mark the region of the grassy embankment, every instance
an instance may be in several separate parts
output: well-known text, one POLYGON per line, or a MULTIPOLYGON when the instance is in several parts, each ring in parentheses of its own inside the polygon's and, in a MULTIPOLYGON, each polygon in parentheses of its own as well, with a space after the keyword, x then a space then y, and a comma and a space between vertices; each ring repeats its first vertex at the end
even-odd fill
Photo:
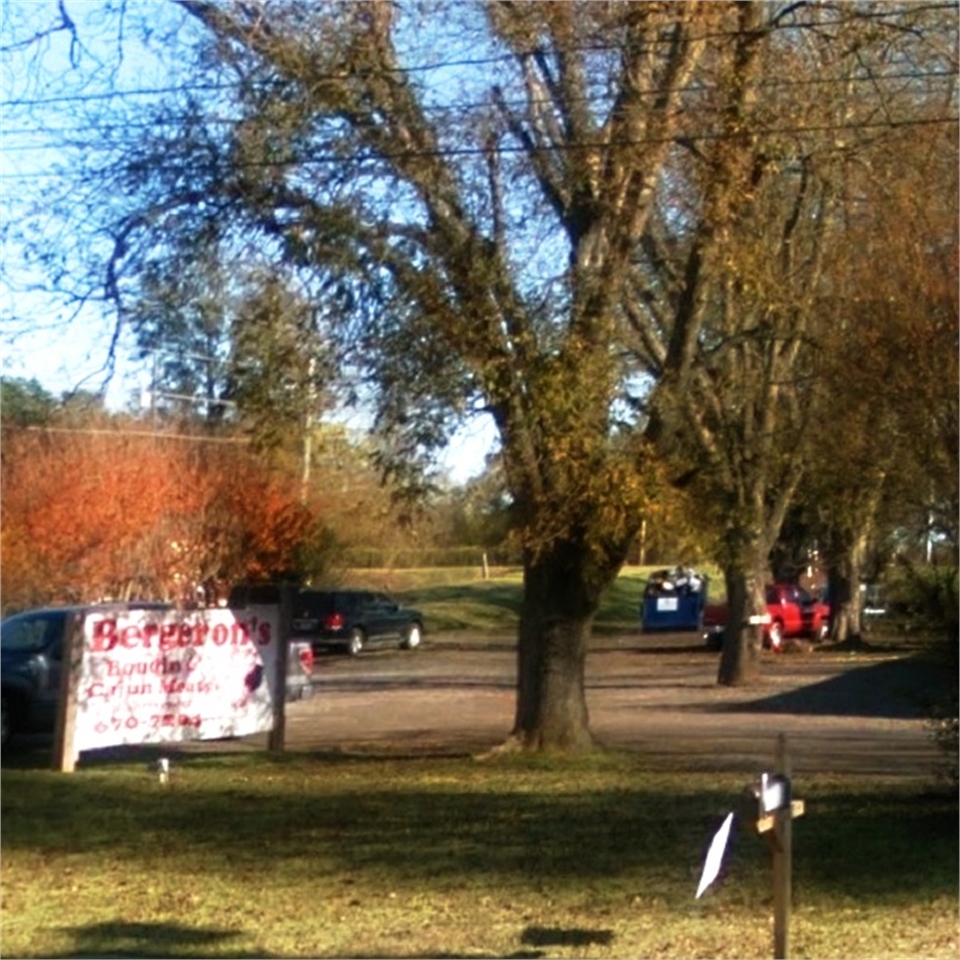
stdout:
MULTIPOLYGON (((354 571, 348 578, 350 583, 391 592, 406 603, 423 611, 430 632, 452 631, 514 633, 519 613, 522 587, 522 572, 516 568, 495 568, 488 579, 483 579, 482 570, 478 568, 443 568, 428 570, 388 570, 354 571)), ((643 589, 650 572, 659 567, 626 567, 606 592, 595 622, 595 633, 639 630, 640 605, 643 589)), ((716 569, 708 568, 705 572, 710 578, 709 595, 711 599, 724 599, 723 581, 716 569)))
MULTIPOLYGON (((178 957, 431 957, 768 957, 772 948, 770 855, 766 840, 752 832, 742 776, 657 771, 637 755, 609 753, 568 761, 546 758, 397 758, 197 753, 176 758, 171 783, 160 786, 146 751, 135 763, 92 764, 69 776, 47 771, 45 753, 5 754, 2 775, 2 955, 13 957, 103 956, 178 957), (700 900, 693 899, 706 846, 728 809, 741 815, 720 881, 700 900)), ((958 952, 958 842, 956 797, 933 791, 930 784, 859 778, 805 778, 796 791, 807 800, 807 815, 795 826, 793 955, 840 958, 956 957, 958 952)), ((479 631, 516 613, 517 580, 509 578, 474 584, 389 584, 451 621, 479 631)), ((607 600, 606 622, 635 622, 636 584, 626 582, 607 600)))

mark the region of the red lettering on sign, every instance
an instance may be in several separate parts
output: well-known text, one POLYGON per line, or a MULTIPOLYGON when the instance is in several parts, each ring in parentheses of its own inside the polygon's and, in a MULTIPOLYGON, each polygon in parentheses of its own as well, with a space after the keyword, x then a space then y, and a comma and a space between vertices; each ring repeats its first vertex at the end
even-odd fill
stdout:
POLYGON ((236 621, 232 625, 232 644, 234 646, 251 643, 250 627, 246 622, 236 621))
POLYGON ((94 622, 93 631, 93 637, 91 645, 92 652, 106 652, 112 650, 117 641, 116 634, 116 620, 105 619, 94 622))
POLYGON ((119 644, 128 649, 134 649, 142 644, 142 635, 139 626, 133 625, 122 628, 119 632, 119 644))
POLYGON ((160 628, 160 650, 172 650, 180 645, 179 631, 176 623, 165 623, 160 628))

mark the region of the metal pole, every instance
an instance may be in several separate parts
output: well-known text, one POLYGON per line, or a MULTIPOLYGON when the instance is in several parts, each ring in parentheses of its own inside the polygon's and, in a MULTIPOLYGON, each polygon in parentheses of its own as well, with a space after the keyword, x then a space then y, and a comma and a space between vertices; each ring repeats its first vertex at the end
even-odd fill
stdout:
POLYGON ((309 491, 313 449, 313 434, 312 430, 317 397, 317 392, 315 384, 316 366, 316 358, 312 354, 308 363, 308 375, 309 379, 308 388, 307 409, 304 415, 301 484, 301 503, 306 504, 309 498, 309 491))

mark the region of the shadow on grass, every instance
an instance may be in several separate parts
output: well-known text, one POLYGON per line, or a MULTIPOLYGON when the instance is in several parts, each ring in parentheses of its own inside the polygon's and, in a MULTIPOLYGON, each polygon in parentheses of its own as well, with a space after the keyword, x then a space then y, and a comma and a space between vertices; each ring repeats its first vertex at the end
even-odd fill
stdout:
POLYGON ((568 947, 581 948, 593 945, 601 945, 608 946, 613 942, 614 934, 611 930, 567 929, 547 928, 536 926, 525 928, 521 936, 521 944, 537 947, 568 947))
MULTIPOLYGON (((534 949, 522 949, 504 955, 504 960, 537 960, 553 955, 542 948, 585 948, 592 945, 605 946, 612 944, 614 937, 613 932, 608 930, 565 929, 554 929, 538 927, 530 927, 523 931, 520 940, 521 944, 534 949)), ((418 953, 414 955, 421 960, 456 960, 476 956, 476 954, 434 953, 418 953)), ((367 953, 355 960, 401 960, 408 955, 394 953, 371 957, 367 953)))
MULTIPOLYGON (((79 770, 95 767, 136 764, 141 765, 145 775, 156 777, 157 761, 162 757, 166 757, 173 763, 181 763, 193 759, 221 757, 226 759, 254 753, 267 756, 263 747, 246 747, 242 752, 237 749, 238 740, 223 741, 205 741, 205 749, 199 750, 185 748, 175 743, 126 745, 119 745, 81 752, 77 766, 79 770), (224 744, 222 749, 217 748, 218 743, 224 744)), ((53 762, 53 739, 51 734, 21 734, 0 754, 0 767, 4 770, 51 770, 53 762)))
POLYGON ((223 955, 238 958, 261 956, 264 954, 238 952, 227 946, 227 942, 239 935, 234 931, 205 928, 194 928, 171 923, 156 923, 109 921, 61 929, 75 938, 75 948, 62 956, 74 958, 125 958, 130 957, 171 958, 207 957, 219 947, 223 947, 223 955))
MULTIPOLYGON (((638 888, 650 882, 689 892, 690 870, 702 861, 704 844, 715 831, 717 818, 739 801, 729 783, 650 778, 638 759, 622 758, 555 770, 526 765, 447 760, 385 761, 303 756, 272 760, 207 755, 184 757, 175 765, 168 788, 160 788, 144 767, 96 769, 72 777, 4 769, 3 848, 5 855, 27 849, 98 859, 107 848, 114 860, 151 866, 160 852, 175 870, 222 878, 279 874, 292 886, 314 882, 318 871, 366 882, 376 889, 460 890, 468 882, 520 890, 547 877, 567 887, 628 876, 638 888)), ((833 789, 822 797, 807 795, 808 813, 797 832, 797 871, 808 889, 840 883, 866 901, 896 895, 916 897, 956 896, 957 886, 956 798, 921 797, 896 791, 865 792, 833 789), (818 853, 808 860, 799 850, 818 853)), ((743 844, 742 878, 759 876, 767 859, 762 843, 743 844)))

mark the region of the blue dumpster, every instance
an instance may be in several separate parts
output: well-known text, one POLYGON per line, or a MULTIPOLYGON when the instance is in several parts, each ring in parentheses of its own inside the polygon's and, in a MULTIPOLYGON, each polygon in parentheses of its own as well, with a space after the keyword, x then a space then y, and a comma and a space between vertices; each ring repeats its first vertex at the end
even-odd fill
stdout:
POLYGON ((698 631, 702 629, 704 608, 706 604, 708 585, 707 578, 690 569, 680 567, 675 569, 657 571, 651 575, 645 589, 641 607, 641 623, 644 632, 663 631, 698 631))

